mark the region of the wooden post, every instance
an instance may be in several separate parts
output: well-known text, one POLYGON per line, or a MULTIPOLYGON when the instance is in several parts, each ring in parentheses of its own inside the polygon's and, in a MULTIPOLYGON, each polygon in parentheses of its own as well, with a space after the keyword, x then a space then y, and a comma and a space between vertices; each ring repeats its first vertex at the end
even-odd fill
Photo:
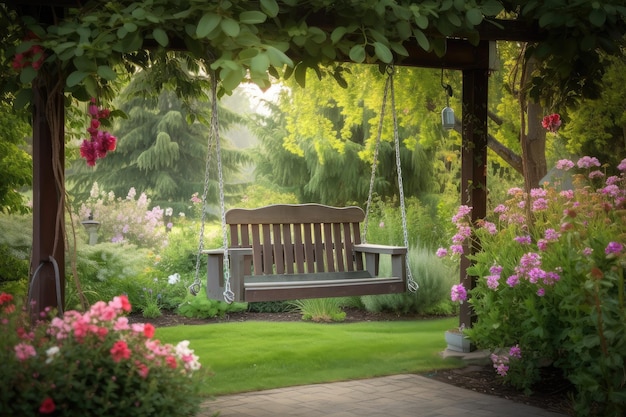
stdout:
POLYGON ((36 320, 47 307, 55 308, 64 306, 65 271, 64 230, 64 108, 63 95, 57 90, 51 91, 50 83, 45 78, 47 74, 41 74, 33 84, 33 238, 29 298, 28 302, 31 308, 31 318, 36 320), (51 125, 57 127, 53 132, 51 125), (61 168, 55 171, 55 165, 61 168), (55 272, 55 262, 58 268, 55 272), (50 112, 46 108, 55 110, 50 112))
MULTIPOLYGON (((488 79, 489 71, 486 65, 485 68, 464 70, 463 74, 462 157, 461 180, 461 204, 473 207, 471 217, 474 224, 476 220, 484 218, 486 214, 487 196, 487 127, 488 79)), ((460 281, 468 291, 476 286, 476 277, 470 276, 466 273, 466 269, 470 266, 470 262, 464 255, 461 259, 460 272, 460 281)), ((460 310, 459 325, 470 328, 475 319, 469 303, 462 303, 460 310)), ((467 255, 471 249, 467 243, 464 247, 464 251, 467 255)))

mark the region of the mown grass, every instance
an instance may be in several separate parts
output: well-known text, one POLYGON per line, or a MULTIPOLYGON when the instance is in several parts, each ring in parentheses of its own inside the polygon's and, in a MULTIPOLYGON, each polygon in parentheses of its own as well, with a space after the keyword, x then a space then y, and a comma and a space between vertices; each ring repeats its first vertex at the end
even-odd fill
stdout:
POLYGON ((441 358, 439 354, 445 348, 444 331, 456 325, 457 318, 387 322, 367 322, 344 324, 325 324, 298 322, 245 322, 159 328, 155 337, 166 343, 177 343, 182 340, 190 340, 190 346, 200 358, 201 363, 213 373, 201 391, 207 395, 220 395, 298 385, 364 378, 404 373, 417 373, 437 369, 459 367, 460 361, 441 358))

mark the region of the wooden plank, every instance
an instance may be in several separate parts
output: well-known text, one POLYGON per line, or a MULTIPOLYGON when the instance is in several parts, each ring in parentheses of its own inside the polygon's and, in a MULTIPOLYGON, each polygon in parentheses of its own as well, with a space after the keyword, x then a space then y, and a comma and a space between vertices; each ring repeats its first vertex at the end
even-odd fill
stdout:
POLYGON ((271 238, 271 232, 270 225, 266 224, 261 224, 262 231, 262 235, 263 247, 262 245, 263 273, 266 274, 273 274, 273 264, 274 264, 272 243, 271 238))
MULTIPOLYGON (((295 272, 300 273, 305 273, 305 247, 302 240, 302 224, 298 223, 293 224, 294 247, 296 268, 295 272)), ((306 225, 309 232, 309 238, 310 236, 310 229, 309 225, 306 225)))
POLYGON ((353 242, 351 230, 351 223, 342 223, 344 239, 343 240, 345 249, 346 269, 348 271, 355 271, 354 265, 355 265, 354 259, 353 248, 353 242))
MULTIPOLYGON (((323 226, 324 245, 325 265, 325 269, 321 269, 324 271, 332 272, 336 271, 335 267, 335 263, 333 247, 333 237, 330 223, 325 223, 321 226, 323 226)), ((320 272, 319 268, 317 272, 320 272)))
POLYGON ((233 225, 229 225, 230 235, 230 246, 228 247, 240 247, 240 242, 239 238, 240 234, 240 230, 246 225, 231 224, 233 225))
POLYGON ((283 236, 284 254, 284 258, 286 266, 286 272, 290 274, 294 274, 294 254, 295 256, 294 246, 292 240, 292 229, 290 224, 283 224, 282 227, 283 236))
POLYGON ((328 282, 336 280, 363 279, 384 279, 374 277, 366 271, 352 271, 348 272, 334 272, 312 273, 299 274, 263 275, 259 276, 253 275, 244 277, 246 285, 250 284, 269 283, 274 283, 305 282, 328 282))
POLYGON ((308 224, 303 224, 304 230, 304 243, 306 267, 306 272, 312 273, 315 272, 315 250, 314 243, 312 235, 312 231, 313 225, 306 223, 308 224))
POLYGON ((310 272, 322 272, 326 270, 324 266, 324 245, 322 237, 321 224, 317 223, 312 225, 313 226, 314 248, 314 253, 313 258, 315 261, 316 271, 307 271, 310 272))
MULTIPOLYGON (((354 245, 361 244, 360 224, 357 222, 353 222, 352 225, 354 242, 353 247, 354 251, 354 245)), ((357 271, 364 269, 363 258, 362 254, 356 252, 353 254, 354 258, 357 271)))
POLYGON ((405 292, 405 283, 398 279, 373 279, 369 281, 356 279, 349 282, 335 282, 331 285, 321 285, 318 283, 312 286, 296 286, 284 285, 260 287, 254 288, 246 287, 244 295, 245 301, 250 302, 291 300, 311 298, 343 297, 382 294, 401 293, 405 292))
POLYGON ((296 223, 301 222, 305 218, 307 222, 314 223, 324 223, 328 219, 332 219, 337 222, 362 222, 364 219, 364 213, 362 209, 354 206, 340 208, 317 204, 284 204, 280 205, 273 205, 252 209, 232 209, 227 211, 226 216, 226 222, 230 224, 247 223, 251 224, 296 223))
POLYGON ((263 269, 262 248, 260 238, 260 226, 256 224, 251 225, 253 242, 252 243, 253 251, 253 266, 255 275, 263 275, 263 269))
MULTIPOLYGON (((273 239, 272 248, 273 256, 274 258, 272 263, 273 263, 276 269, 276 273, 283 274, 285 273, 284 248, 282 242, 281 224, 272 224, 272 234, 271 238, 273 239)), ((268 273, 267 269, 265 273, 268 273)), ((287 225, 284 226, 287 227, 287 225)))
POLYGON ((337 270, 341 272, 346 271, 344 259, 343 242, 341 234, 341 223, 333 223, 332 227, 333 231, 333 238, 334 252, 337 270))

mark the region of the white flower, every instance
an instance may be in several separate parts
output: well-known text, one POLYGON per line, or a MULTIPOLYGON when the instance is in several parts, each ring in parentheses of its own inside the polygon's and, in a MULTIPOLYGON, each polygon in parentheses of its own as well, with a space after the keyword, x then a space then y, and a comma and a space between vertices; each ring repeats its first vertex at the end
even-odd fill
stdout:
POLYGON ((171 207, 169 207, 165 209, 165 215, 168 216, 172 216, 173 212, 173 208, 171 207))
POLYGON ((177 284, 180 280, 180 274, 178 273, 176 273, 169 276, 168 277, 168 284, 172 285, 177 284))
POLYGON ((53 346, 46 350, 46 357, 47 355, 46 363, 48 364, 52 362, 54 358, 54 357, 58 355, 60 351, 60 348, 57 346, 53 346))
POLYGON ((179 217, 185 217, 185 213, 184 212, 180 212, 179 215, 179 217))

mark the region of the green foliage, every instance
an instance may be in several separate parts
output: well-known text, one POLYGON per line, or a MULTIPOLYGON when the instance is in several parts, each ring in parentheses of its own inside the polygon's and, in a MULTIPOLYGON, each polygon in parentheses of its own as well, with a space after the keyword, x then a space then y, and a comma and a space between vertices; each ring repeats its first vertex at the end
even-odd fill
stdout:
POLYGON ((19 190, 32 184, 32 158, 26 151, 27 143, 23 140, 27 137, 28 126, 24 115, 14 110, 6 102, 0 102, 0 213, 25 213, 29 210, 19 190))
MULTIPOLYGON (((449 314, 455 310, 448 302, 449 290, 451 285, 458 281, 458 268, 451 267, 433 253, 425 248, 410 248, 408 255, 408 260, 413 277, 420 287, 415 293, 408 292, 400 294, 390 294, 366 296, 360 297, 366 310, 372 312, 390 311, 400 314, 449 314)), ((389 267, 384 264, 380 268, 389 267)))
MULTIPOLYGON (((113 191, 117 195, 124 195, 131 187, 149 192, 153 205, 159 205, 164 208, 174 206, 177 213, 186 211, 192 193, 202 192, 204 184, 208 143, 210 132, 207 121, 210 117, 210 106, 204 93, 190 104, 192 109, 185 108, 185 103, 172 88, 165 88, 150 95, 146 92, 154 90, 151 70, 134 76, 130 84, 119 96, 120 108, 129 118, 118 120, 112 133, 119 138, 116 150, 99 161, 96 169, 87 166, 82 158, 75 161, 68 181, 74 194, 79 201, 85 201, 95 180, 104 189, 113 191)), ((243 119, 220 105, 220 126, 221 154, 225 179, 233 179, 246 159, 242 152, 230 148, 224 133, 234 122, 242 123, 243 119)), ((209 201, 216 201, 218 197, 217 184, 217 167, 215 155, 211 155, 210 172, 210 190, 209 201)), ((237 190, 241 185, 227 186, 227 196, 237 190)))
POLYGON ((341 310, 341 298, 320 298, 316 299, 309 299, 295 300, 290 302, 290 305, 302 315, 302 319, 306 321, 321 322, 340 322, 345 320, 346 313, 341 310))
POLYGON ((10 281, 22 281, 27 282, 29 273, 29 268, 32 233, 32 217, 14 214, 9 215, 0 213, 0 229, 2 232, 0 235, 0 284, 5 284, 10 281))
POLYGON ((66 311, 62 318, 56 317, 41 321, 32 326, 22 305, 13 303, 9 294, 0 294, 2 332, 3 336, 0 340, 0 376, 9 386, 0 393, 0 407, 3 416, 48 414, 72 416, 98 415, 138 417, 157 416, 190 416, 198 413, 200 400, 199 387, 206 375, 187 341, 163 344, 153 338, 155 328, 151 325, 137 324, 130 327, 124 315, 132 308, 123 296, 114 298, 110 303, 100 302, 84 313, 66 311))
POLYGON ((271 189, 259 184, 254 184, 249 186, 245 189, 240 201, 235 203, 236 208, 256 208, 271 204, 297 204, 298 200, 294 194, 281 192, 274 189, 275 187, 271 189))
MULTIPOLYGON (((470 302, 479 320, 466 333, 478 347, 493 350, 515 347, 521 348, 521 358, 509 352, 494 357, 494 364, 507 381, 519 388, 529 391, 540 375, 539 365, 552 361, 576 387, 574 406, 577 415, 623 415, 626 393, 623 381, 626 346, 626 316, 624 276, 625 234, 624 200, 626 160, 622 160, 618 168, 621 174, 605 180, 598 161, 586 156, 577 162, 577 172, 571 173, 574 189, 568 191, 559 180, 544 189, 533 189, 528 196, 519 189, 511 191, 509 200, 495 210, 494 217, 478 223, 474 231, 480 247, 470 258, 474 264, 467 272, 477 278, 476 288, 470 290, 470 302)), ((470 222, 465 209, 454 216, 459 231, 452 240, 458 244, 466 242, 470 222)), ((558 164, 564 171, 576 165, 570 161, 562 161, 558 164)))
POLYGON ((177 312, 183 316, 194 318, 205 318, 222 317, 230 312, 235 312, 244 311, 248 308, 246 303, 236 303, 228 304, 223 301, 207 299, 206 291, 203 287, 200 292, 195 296, 189 294, 183 302, 178 308, 177 312))

